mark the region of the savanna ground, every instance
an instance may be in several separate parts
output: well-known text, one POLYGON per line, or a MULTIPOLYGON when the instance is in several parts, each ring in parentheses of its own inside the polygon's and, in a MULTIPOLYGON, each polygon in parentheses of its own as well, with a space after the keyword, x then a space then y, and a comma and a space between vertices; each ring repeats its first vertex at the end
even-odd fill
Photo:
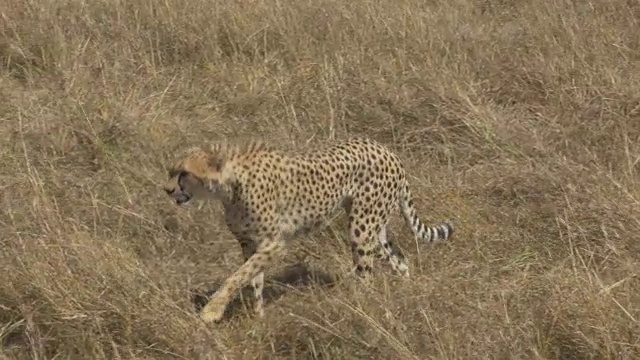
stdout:
POLYGON ((640 5, 634 1, 524 1, 420 0, 364 1, 330 0, 129 2, 116 0, 4 0, 0 8, 0 114, 2 207, 0 241, 0 352, 4 358, 246 359, 407 359, 452 358, 629 359, 640 356, 640 164, 640 5), (405 281, 380 268, 371 287, 346 274, 352 265, 342 218, 300 240, 271 273, 266 317, 261 322, 242 306, 234 306, 224 323, 206 326, 197 319, 195 294, 213 289, 241 263, 239 247, 223 226, 218 203, 178 209, 159 188, 174 150, 216 139, 259 136, 290 150, 308 149, 351 135, 365 135, 380 141, 398 153, 407 166, 418 212, 428 224, 452 218, 458 230, 451 242, 428 247, 417 244, 399 216, 395 216, 391 235, 411 258, 412 278, 405 281))

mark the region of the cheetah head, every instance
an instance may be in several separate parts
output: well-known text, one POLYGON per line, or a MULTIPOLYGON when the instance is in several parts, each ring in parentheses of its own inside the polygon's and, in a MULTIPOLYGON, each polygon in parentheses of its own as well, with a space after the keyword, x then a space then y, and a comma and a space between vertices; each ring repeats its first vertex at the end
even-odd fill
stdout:
POLYGON ((165 192, 175 201, 177 205, 184 205, 188 203, 193 199, 215 198, 220 194, 222 175, 222 163, 220 154, 215 152, 206 151, 200 148, 192 148, 187 151, 186 155, 168 169, 168 179, 163 187, 165 192))

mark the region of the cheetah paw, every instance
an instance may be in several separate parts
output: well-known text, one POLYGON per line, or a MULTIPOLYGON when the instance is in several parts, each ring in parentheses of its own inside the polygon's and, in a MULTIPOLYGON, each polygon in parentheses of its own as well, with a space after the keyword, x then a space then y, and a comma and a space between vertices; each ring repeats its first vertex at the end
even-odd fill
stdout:
POLYGON ((213 299, 210 300, 210 301, 202 310, 200 317, 205 323, 219 322, 223 317, 225 310, 226 306, 220 299, 215 297, 218 294, 215 294, 213 299))
POLYGON ((216 323, 222 320, 222 318, 224 314, 224 308, 205 308, 202 312, 200 316, 201 319, 206 323, 216 323))

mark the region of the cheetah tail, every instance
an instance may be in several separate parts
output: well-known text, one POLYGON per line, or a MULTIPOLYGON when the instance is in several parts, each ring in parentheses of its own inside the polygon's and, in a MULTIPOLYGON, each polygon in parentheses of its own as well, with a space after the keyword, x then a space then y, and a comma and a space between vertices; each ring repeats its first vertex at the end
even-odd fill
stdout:
POLYGON ((431 226, 426 226, 417 215, 413 203, 412 196, 407 184, 405 184, 400 197, 400 204, 403 215, 407 223, 411 228, 417 238, 428 243, 430 243, 441 240, 446 240, 450 238, 454 231, 453 226, 448 222, 443 222, 437 225, 431 226))

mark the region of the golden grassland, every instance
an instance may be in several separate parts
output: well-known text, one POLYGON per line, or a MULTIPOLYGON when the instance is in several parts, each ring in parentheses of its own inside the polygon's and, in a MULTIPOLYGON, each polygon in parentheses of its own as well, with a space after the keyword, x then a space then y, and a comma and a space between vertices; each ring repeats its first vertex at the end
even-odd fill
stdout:
POLYGON ((640 30, 640 5, 635 1, 396 0, 392 1, 303 0, 239 1, 5 0, 0 7, 0 114, 2 210, 0 214, 0 358, 178 359, 441 359, 445 358, 628 359, 640 356, 640 30), (265 319, 256 319, 240 300, 223 323, 204 326, 195 312, 204 292, 212 290, 241 263, 240 248, 223 224, 218 203, 178 209, 159 188, 177 149, 220 139, 257 136, 288 150, 309 149, 353 135, 365 135, 386 144, 405 161, 419 214, 428 224, 451 218, 458 230, 451 242, 428 247, 417 243, 398 215, 393 219, 391 235, 410 257, 412 278, 402 280, 383 267, 376 268, 376 279, 368 286, 349 274, 351 259, 342 217, 297 242, 267 276, 269 284, 265 319))

